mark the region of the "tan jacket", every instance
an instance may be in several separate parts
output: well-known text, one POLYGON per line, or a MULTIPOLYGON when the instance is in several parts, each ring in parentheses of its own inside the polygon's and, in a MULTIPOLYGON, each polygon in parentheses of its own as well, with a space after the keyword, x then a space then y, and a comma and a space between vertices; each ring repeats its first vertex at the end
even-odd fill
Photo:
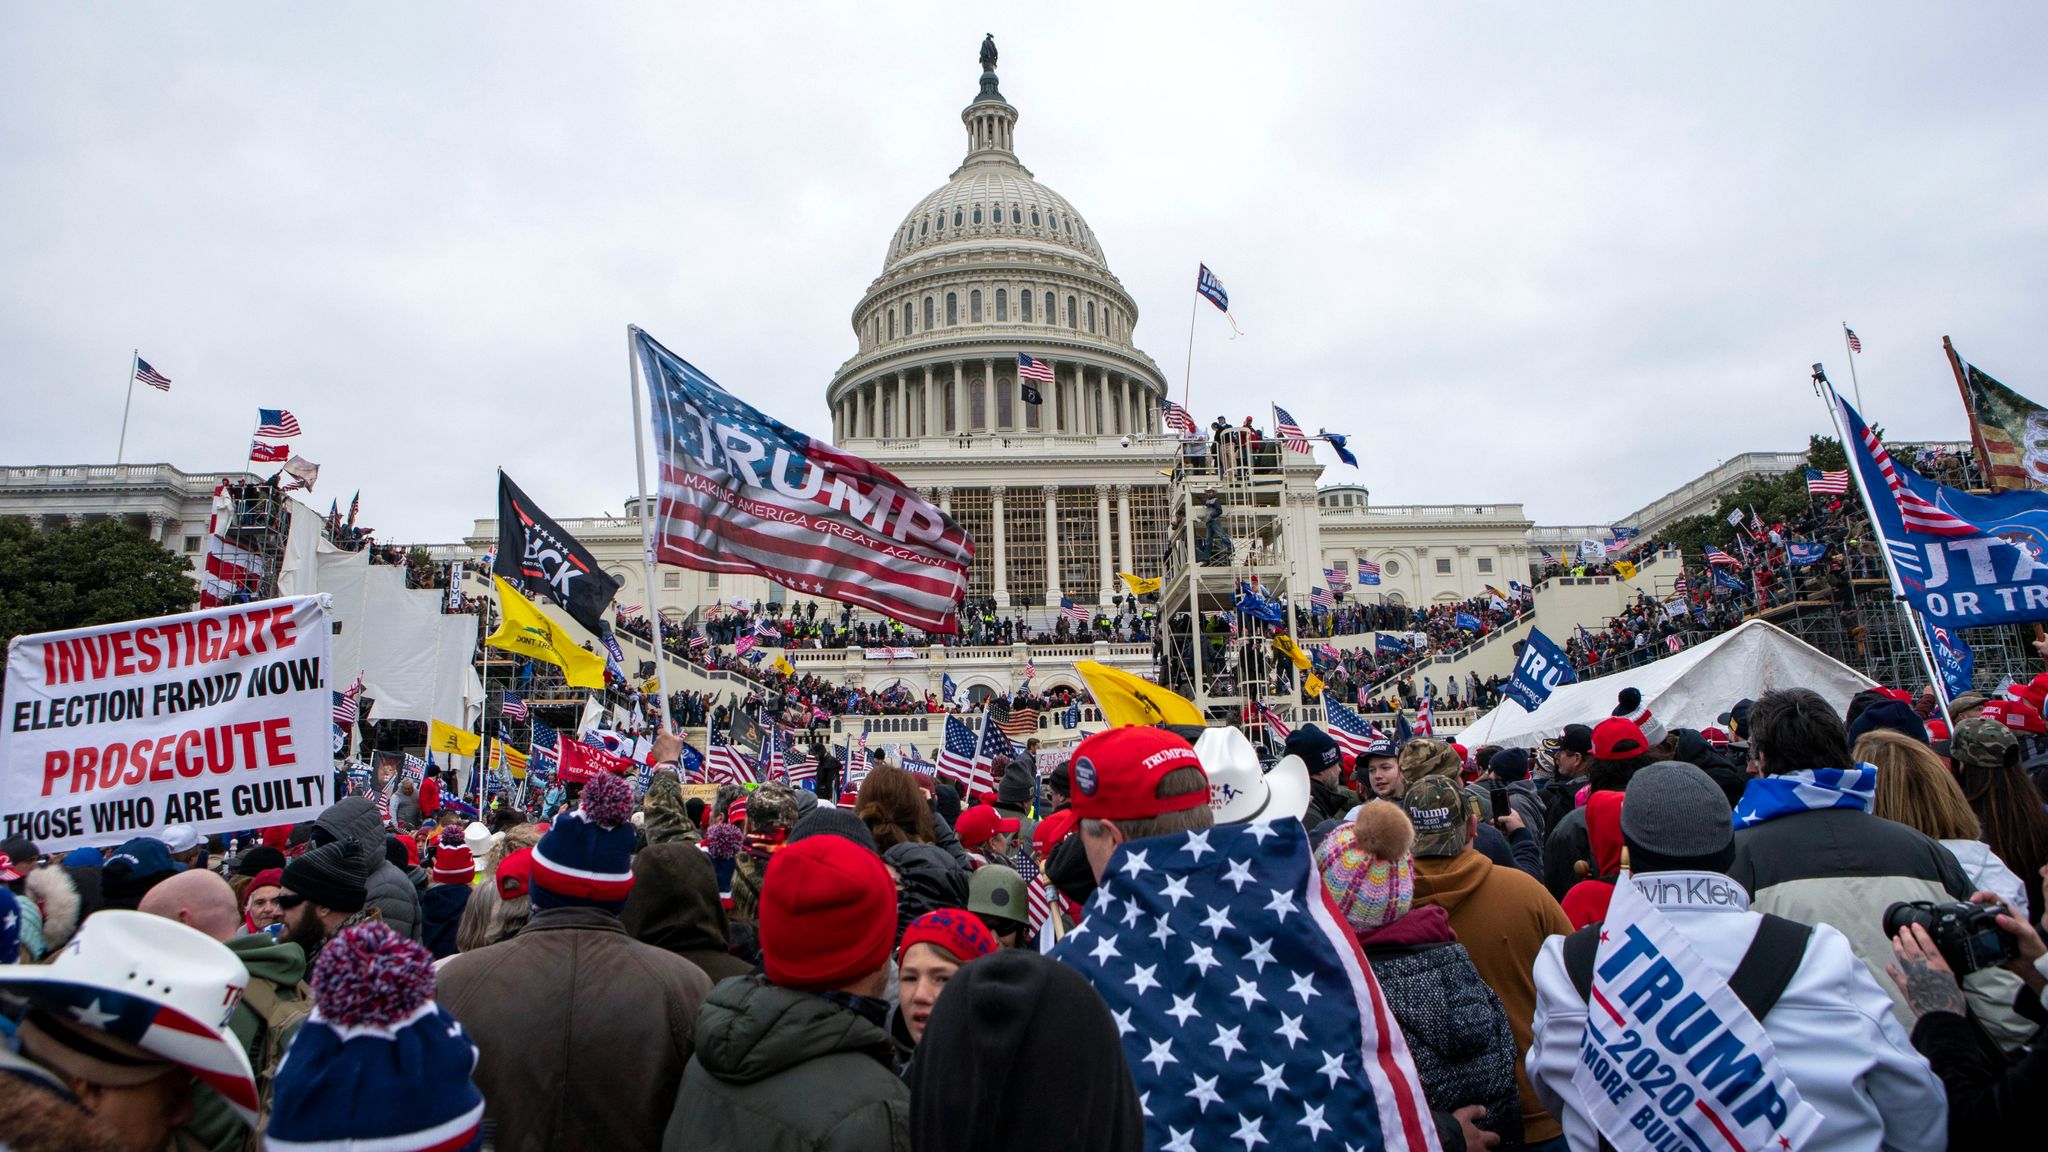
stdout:
POLYGON ((627 938, 617 917, 593 908, 562 908, 541 911, 514 938, 452 958, 438 973, 438 1000, 462 1023, 481 1053, 474 1080, 487 1102, 485 1122, 500 1152, 658 1147, 685 1068, 693 1052, 696 1018, 711 984, 700 968, 675 954, 627 938))

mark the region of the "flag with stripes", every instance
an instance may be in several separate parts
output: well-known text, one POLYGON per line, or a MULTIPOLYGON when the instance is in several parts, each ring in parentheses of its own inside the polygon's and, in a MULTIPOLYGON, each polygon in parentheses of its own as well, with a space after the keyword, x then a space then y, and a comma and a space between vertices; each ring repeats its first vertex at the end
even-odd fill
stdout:
POLYGON ((1861 341, 1853 329, 1844 324, 1844 328, 1847 344, 1851 352, 1860 354, 1862 350, 1861 341))
POLYGON ((1040 713, 1039 709, 1026 706, 1012 706, 998 721, 998 729, 1013 740, 1024 740, 1036 735, 1040 713))
POLYGON ((1858 444, 1860 457, 1871 462, 1884 480, 1906 531, 1946 537, 1980 536, 1985 534, 1975 525, 1958 517, 1922 496, 1907 484, 1903 471, 1893 460, 1875 433, 1846 402, 1837 395, 1833 398, 1845 417, 1844 427, 1852 430, 1858 444))
POLYGON ((290 411, 279 409, 259 409, 258 427, 255 434, 260 437, 287 438, 301 434, 301 427, 296 417, 290 411))
POLYGON ((1027 661, 1023 671, 1023 685, 1027 688, 1030 683, 1035 676, 1036 671, 1035 664, 1035 658, 1027 657, 1027 661))
POLYGON ((1805 470, 1807 492, 1812 495, 1828 494, 1833 495, 1846 494, 1849 482, 1848 470, 1830 471, 1825 472, 1810 468, 1805 470))
POLYGON ((1271 732, 1274 738, 1284 741, 1291 733, 1292 729, 1269 705, 1262 701, 1257 701, 1255 707, 1258 718, 1271 732))
POLYGON ((1327 589, 1312 587, 1310 593, 1309 598, 1312 608, 1325 611, 1334 609, 1335 602, 1334 593, 1327 589))
POLYGON ((867 733, 864 726, 844 758, 845 770, 845 785, 856 787, 865 780, 870 771, 870 765, 867 733))
POLYGON ((1742 563, 1737 558, 1716 547, 1709 545, 1704 547, 1703 554, 1704 558, 1709 565, 1714 566, 1732 568, 1742 568, 1742 563))
POLYGON ((1060 602, 1060 614, 1065 617, 1078 623, 1084 625, 1088 624, 1093 616, 1086 606, 1078 604, 1069 597, 1062 595, 1060 602))
POLYGON ((1201 439, 1199 428, 1187 410, 1178 404, 1168 400, 1163 404, 1164 421, 1168 429, 1185 439, 1201 439))
POLYGON ((1055 372, 1051 363, 1036 359, 1027 354, 1020 352, 1018 356, 1018 367, 1017 371, 1019 379, 1035 381, 1051 384, 1055 379, 1055 372))
POLYGON ((1027 888, 1028 926, 1032 934, 1038 934, 1050 917, 1052 908, 1051 895, 1047 882, 1028 850, 1018 852, 1013 858, 1015 869, 1026 882, 1027 888))
POLYGON ((157 371, 148 362, 136 357, 134 379, 162 391, 170 391, 172 381, 157 371))
POLYGON ((778 732, 778 726, 770 719, 764 730, 761 752, 763 768, 763 778, 767 781, 778 781, 786 778, 786 761, 782 739, 778 732))
POLYGON ((989 709, 984 712, 975 754, 970 765, 970 777, 966 784, 966 790, 970 796, 994 790, 995 782, 993 767, 995 756, 1009 757, 1016 751, 998 724, 998 711, 1007 708, 1001 700, 991 702, 989 709))
POLYGON ((1414 735, 1427 736, 1434 736, 1433 715, 1433 701, 1425 696, 1418 705, 1417 716, 1413 729, 1414 735))
POLYGON ((693 653, 699 653, 709 647, 710 643, 708 635, 701 625, 690 635, 687 646, 689 651, 693 653))
POLYGON ((532 722, 529 741, 529 748, 536 753, 555 750, 559 746, 560 734, 555 728, 535 718, 532 722))
POLYGON ((1289 450, 1304 454, 1313 455, 1312 443, 1306 438, 1302 429, 1287 410, 1274 403, 1273 408, 1277 431, 1289 450))
POLYGON ((1375 586, 1381 583, 1381 567, 1378 563, 1361 559, 1357 567, 1360 586, 1375 586))
POLYGON ((1355 758, 1361 755, 1375 742, 1383 738, 1377 729, 1346 705, 1326 695, 1323 702, 1327 730, 1344 752, 1355 758))
POLYGON ((655 560, 699 570, 761 576, 798 591, 875 610, 908 626, 948 635, 958 631, 957 605, 965 598, 975 542, 957 522, 887 470, 782 424, 742 401, 636 328, 635 351, 652 402, 650 419, 660 467, 655 560))
POLYGON ((1681 599, 1689 596, 1690 586, 1686 573, 1682 569, 1678 574, 1674 586, 1674 594, 1681 599))
POLYGON ((505 692, 501 701, 501 714, 512 719, 525 720, 529 718, 529 707, 522 697, 512 692, 505 692))
POLYGON ((363 682, 360 674, 350 688, 334 693, 333 721, 336 726, 344 728, 351 728, 358 722, 359 716, 358 698, 363 690, 363 682))
POLYGON ((757 782, 751 761, 740 748, 733 743, 727 733, 714 728, 708 735, 709 751, 706 757, 707 778, 709 783, 745 785, 757 782))
POLYGON ((1333 592, 1349 591, 1348 563, 1341 561, 1335 561, 1332 565, 1324 567, 1323 571, 1327 584, 1333 592))
POLYGON ((644 605, 637 603, 631 604, 620 604, 615 606, 615 614, 619 616, 630 616, 639 614, 643 611, 644 605))
POLYGON ((939 776, 964 788, 972 778, 972 768, 977 745, 975 733, 958 715, 947 715, 943 740, 936 763, 939 776))

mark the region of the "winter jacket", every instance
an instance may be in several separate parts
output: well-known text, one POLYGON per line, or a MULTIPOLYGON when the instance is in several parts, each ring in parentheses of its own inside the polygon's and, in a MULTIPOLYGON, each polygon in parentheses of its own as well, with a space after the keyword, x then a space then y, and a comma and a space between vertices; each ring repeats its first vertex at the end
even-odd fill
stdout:
POLYGON ((430 886, 421 897, 422 930, 421 941, 438 960, 457 954, 457 931, 473 889, 471 885, 442 883, 430 886))
MULTIPOLYGON (((1498 867, 1475 851, 1467 850, 1451 857, 1414 857, 1415 905, 1444 907, 1457 940, 1463 944, 1479 974, 1503 1003, 1517 1052, 1527 1051, 1536 995, 1531 969, 1547 937, 1572 931, 1562 909, 1537 880, 1518 869, 1498 867)), ((1559 1135, 1559 1123, 1542 1108, 1525 1076, 1518 1072, 1525 1140, 1533 1145, 1559 1135)))
MULTIPOLYGON (((244 965, 252 987, 261 982, 282 1004, 299 1000, 299 985, 308 979, 309 962, 300 944, 275 940, 264 932, 234 936, 224 943, 244 965)), ((248 1127, 234 1110, 213 1090, 202 1083, 193 1087, 193 1115, 182 1131, 206 1147, 221 1152, 236 1152, 246 1146, 248 1127)), ((242 1046, 259 1078, 275 1070, 276 1063, 259 1043, 268 1027, 261 1013, 246 999, 239 1001, 230 1018, 229 1027, 242 1046)), ((282 1039, 286 1045, 298 1027, 294 1024, 282 1039)))
POLYGON ((1551 829, 1544 846, 1542 881, 1553 897, 1559 900, 1581 879, 1575 867, 1581 860, 1593 865, 1593 855, 1583 807, 1577 807, 1570 812, 1551 829))
MULTIPOLYGON (((37 917, 37 938, 34 949, 37 956, 45 958, 52 956, 70 941, 84 917, 95 909, 85 907, 75 871, 65 867, 45 866, 28 873, 24 880, 24 920, 28 920, 28 910, 33 909, 37 917)), ((96 868, 92 879, 98 879, 96 868)), ((24 931, 24 944, 29 942, 24 931)))
POLYGON ((969 875, 965 864, 956 864, 951 856, 935 845, 918 842, 893 845, 883 855, 883 860, 900 875, 897 936, 913 921, 928 912, 944 908, 962 908, 967 902, 969 875))
POLYGON ((1310 801, 1306 814, 1302 817, 1305 827, 1313 829, 1325 821, 1340 818, 1362 802, 1353 792, 1311 776, 1310 781, 1310 801))
POLYGON ((1521 1105, 1515 1077, 1518 1049, 1499 997, 1484 983, 1465 948, 1455 941, 1445 909, 1432 905, 1415 907, 1393 923, 1358 935, 1367 959, 1406 1040, 1431 1111, 1442 1115, 1476 1103, 1488 1109, 1476 1126, 1502 1136, 1501 1150, 1521 1147, 1521 1105))
POLYGON ((1697 730, 1681 729, 1675 733, 1677 738, 1672 758, 1699 766, 1728 798, 1731 806, 1739 802, 1746 788, 1748 777, 1745 767, 1714 749, 1697 730))
MULTIPOLYGON (((1882 925, 1886 909, 1895 901, 1967 901, 1973 889, 1955 855, 1916 829, 1856 809, 1838 808, 1799 812, 1735 830, 1736 859, 1728 874, 1752 894, 1752 908, 1811 925, 1827 924, 1843 933, 1878 985, 1891 996, 1900 1030, 1910 1029, 1915 1019, 1903 996, 1885 972, 1894 955, 1882 925)), ((2026 1040, 2035 1029, 2010 1009, 2019 979, 2004 968, 1988 968, 1969 975, 1961 981, 1973 1014, 2002 1049, 2010 1050, 2026 1040)))
POLYGON ((1532 835, 1536 844, 1541 845, 1548 836, 1549 820, 1544 797, 1544 787, 1539 781, 1525 778, 1507 782, 1503 785, 1510 806, 1514 813, 1519 816, 1532 835))
POLYGON ((5 1044, 0 1044, 0 1128, 10 1152, 118 1152, 124 1145, 117 1135, 98 1122, 70 1096, 55 1073, 17 1053, 5 1044))
MULTIPOLYGON (((1817 925, 1793 979, 1761 1022, 1786 1073, 1824 1120, 1804 1148, 1811 1152, 1938 1151, 1945 1147, 1947 1106, 1933 1072, 1911 1047, 1880 986, 1858 960, 1845 936, 1826 925, 1817 925)), ((1528 1070, 1545 1105, 1561 1118, 1573 1148, 1594 1148, 1597 1136, 1572 1083, 1588 1011, 1564 967, 1561 938, 1547 941, 1534 969, 1538 993, 1534 1046, 1528 1053, 1528 1070)), ((1651 885, 1643 891, 1708 966, 1725 977, 1733 973, 1747 951, 1762 917, 1743 907, 1739 888, 1715 873, 1657 873, 1662 878, 1719 885, 1718 899, 1686 900, 1682 885, 1651 885)))
POLYGON ((711 984, 699 968, 678 956, 628 938, 616 917, 597 908, 567 907, 538 911, 516 937, 451 959, 438 971, 438 1001, 462 1023, 481 1053, 473 1078, 487 1101, 485 1123, 501 1152, 588 1148, 651 1148, 657 1144, 685 1064, 693 1052, 697 1015, 711 984))
POLYGON ((722 982, 705 1002, 698 1023, 696 1052, 683 1075, 661 1143, 664 1152, 815 1152, 908 1152, 910 1092, 895 1072, 895 1046, 883 1029, 850 1009, 815 994, 778 987, 759 974, 722 982))
MULTIPOLYGON (((2048 1096, 2048 1014, 2039 998, 2028 990, 2014 1002, 2016 1012, 2043 1026, 2025 1052, 2002 1064, 1986 1051, 1973 1025, 1963 1016, 1940 1010, 1922 1016, 1911 1033, 1912 1046, 1927 1057, 1945 1089, 1949 1106, 1949 1147, 1955 1149, 2027 1147, 2026 1131, 2040 1132, 2040 1102, 2048 1096)), ((2037 969, 2048 977, 2048 957, 2035 961, 2037 969)))
POLYGON ((640 942, 675 953, 697 965, 714 984, 729 977, 744 975, 752 970, 748 963, 727 953, 730 926, 718 893, 715 871, 709 859, 695 844, 674 839, 642 849, 633 860, 635 883, 620 919, 627 933, 640 942))
POLYGON ((2019 914, 2021 919, 2029 923, 2036 922, 2029 903, 2026 885, 1984 841, 1976 840, 1944 839, 1939 842, 1954 855, 1974 889, 1993 892, 2009 903, 2019 914))
POLYGON ((406 871, 392 864, 384 855, 385 831, 374 802, 367 797, 348 796, 329 807, 313 824, 334 840, 353 839, 360 841, 377 865, 369 880, 368 891, 369 903, 379 909, 386 925, 414 940, 421 939, 421 916, 418 892, 406 871))

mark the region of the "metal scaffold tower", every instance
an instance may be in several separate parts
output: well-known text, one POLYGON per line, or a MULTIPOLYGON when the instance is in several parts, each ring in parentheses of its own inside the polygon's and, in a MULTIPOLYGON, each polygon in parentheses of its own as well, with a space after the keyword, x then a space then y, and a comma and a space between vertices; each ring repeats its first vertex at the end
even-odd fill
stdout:
MULTIPOLYGON (((1919 653, 1908 613, 1882 578, 1859 578, 1838 583, 1832 595, 1814 595, 1782 604, 1755 615, 1887 686, 1913 688, 1927 681, 1927 673, 1919 653)), ((2026 625, 1959 630, 1959 634, 1975 653, 1973 687, 1989 691, 2008 676, 2025 681, 2039 668, 2040 658, 2031 651, 2026 625)))

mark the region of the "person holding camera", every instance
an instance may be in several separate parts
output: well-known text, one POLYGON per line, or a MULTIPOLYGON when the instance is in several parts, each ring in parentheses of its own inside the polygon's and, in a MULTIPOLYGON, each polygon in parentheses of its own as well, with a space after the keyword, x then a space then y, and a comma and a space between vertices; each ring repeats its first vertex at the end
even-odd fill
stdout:
POLYGON ((1972 896, 1974 916, 1954 907, 1897 907, 1886 914, 1896 961, 1887 971, 1917 1017, 1910 1041, 1929 1061, 1944 1086, 1949 1102, 1949 1141, 1952 1148, 2000 1147, 2029 1131, 2039 1133, 2048 1114, 2048 1008, 2048 950, 2037 931, 1994 894, 1982 891, 1972 896), (2001 963, 2024 982, 2012 1008, 2038 1027, 2031 1041, 2012 1057, 2001 1056, 1983 1041, 1967 1015, 1965 997, 1955 974, 1989 963, 2001 963), (1986 935, 1985 915, 1995 930, 1986 935))

